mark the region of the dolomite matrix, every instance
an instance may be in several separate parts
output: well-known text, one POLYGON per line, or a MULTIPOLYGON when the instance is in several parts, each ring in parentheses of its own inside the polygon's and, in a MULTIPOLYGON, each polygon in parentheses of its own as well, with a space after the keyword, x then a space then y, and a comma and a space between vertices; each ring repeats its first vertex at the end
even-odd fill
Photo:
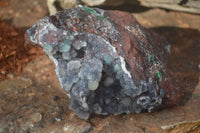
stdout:
POLYGON ((139 113, 142 111, 146 111, 151 112, 158 108, 174 106, 180 103, 182 96, 181 90, 182 88, 175 77, 174 78, 166 67, 166 58, 170 52, 170 46, 163 38, 141 26, 132 15, 125 12, 117 11, 106 11, 96 8, 91 8, 84 6, 77 6, 77 7, 59 12, 57 14, 41 19, 34 26, 27 30, 26 35, 25 35, 27 43, 31 44, 35 44, 43 48, 44 51, 54 63, 56 67, 56 72, 62 87, 66 91, 71 99, 70 108, 76 112, 80 118, 88 119, 91 114, 100 114, 105 115, 109 114, 132 113, 139 113))

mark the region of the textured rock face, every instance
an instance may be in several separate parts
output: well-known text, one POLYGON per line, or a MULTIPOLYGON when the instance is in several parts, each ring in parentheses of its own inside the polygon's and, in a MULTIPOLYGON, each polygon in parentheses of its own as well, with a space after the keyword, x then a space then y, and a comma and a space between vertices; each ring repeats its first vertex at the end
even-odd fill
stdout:
POLYGON ((151 112, 157 108, 178 105, 182 99, 181 86, 166 68, 166 58, 170 51, 170 46, 164 39, 142 27, 135 19, 133 16, 127 13, 118 11, 106 11, 95 8, 90 8, 83 6, 78 6, 75 8, 65 10, 49 17, 46 17, 40 20, 31 28, 27 30, 26 37, 26 41, 31 44, 36 44, 44 49, 44 51, 54 63, 56 67, 56 72, 63 89, 67 91, 71 99, 70 108, 76 112, 82 119, 88 119, 91 114, 101 114, 105 115, 109 114, 132 113, 139 113, 144 110, 145 111, 151 112))

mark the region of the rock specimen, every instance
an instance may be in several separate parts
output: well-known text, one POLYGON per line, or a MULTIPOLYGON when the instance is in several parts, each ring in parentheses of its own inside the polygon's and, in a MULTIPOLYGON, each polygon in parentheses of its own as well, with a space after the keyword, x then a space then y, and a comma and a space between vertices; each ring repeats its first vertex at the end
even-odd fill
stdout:
POLYGON ((140 25, 132 15, 125 12, 117 11, 106 11, 96 8, 91 8, 84 6, 77 6, 77 7, 59 12, 57 14, 41 19, 31 28, 27 30, 26 37, 26 41, 30 44, 36 44, 44 49, 44 51, 54 63, 56 67, 56 72, 63 89, 67 91, 71 101, 70 108, 76 112, 82 119, 88 119, 91 114, 101 114, 105 115, 109 114, 132 113, 139 113, 142 111, 146 111, 150 112, 161 107, 167 107, 177 105, 180 103, 182 96, 181 90, 182 88, 166 67, 166 58, 170 51, 170 45, 162 38, 156 34, 149 31, 140 25))

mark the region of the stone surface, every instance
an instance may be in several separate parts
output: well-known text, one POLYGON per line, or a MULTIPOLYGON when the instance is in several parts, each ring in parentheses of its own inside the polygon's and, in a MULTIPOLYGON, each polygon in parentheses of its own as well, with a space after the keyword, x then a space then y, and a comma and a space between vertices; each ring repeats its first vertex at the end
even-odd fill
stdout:
POLYGON ((90 6, 94 6, 103 4, 106 0, 83 0, 81 1, 89 5, 90 6))
POLYGON ((143 5, 148 7, 152 7, 154 8, 156 7, 163 8, 171 10, 181 11, 186 12, 198 14, 200 14, 200 1, 198 0, 150 0, 152 1, 146 0, 139 0, 142 6, 143 5))
MULTIPOLYGON (((57 132, 62 132, 62 125, 54 127, 43 126, 43 125, 54 124, 58 124, 63 120, 62 115, 62 111, 65 111, 65 115, 67 115, 69 111, 66 111, 65 107, 61 105, 68 104, 66 98, 66 94, 59 90, 46 85, 42 87, 42 84, 40 84, 40 87, 35 86, 29 78, 19 77, 15 77, 12 79, 8 79, 0 82, 0 132, 4 133, 21 132, 46 132, 50 132, 54 130, 57 132), (57 104, 58 101, 63 104, 57 104)), ((69 120, 66 117, 65 120, 69 120)), ((62 121, 66 123, 66 121, 62 121)))
MULTIPOLYGON (((22 30, 13 26, 12 26, 5 21, 1 21, 0 19, 0 30, 1 28, 0 37, 0 81, 4 80, 6 78, 10 78, 14 77, 14 75, 20 74, 22 71, 22 67, 24 67, 26 63, 27 63, 35 58, 39 55, 43 55, 44 54, 42 50, 38 50, 40 49, 38 47, 25 44, 24 37, 24 32, 20 31, 22 30)), ((0 4, 1 6, 1 2, 0 4)))
POLYGON ((166 67, 166 58, 170 51, 170 44, 166 42, 163 38, 154 33, 149 31, 140 25, 133 16, 127 13, 118 11, 106 11, 95 8, 89 8, 85 6, 77 6, 76 8, 65 10, 49 17, 44 18, 27 31, 26 36, 26 41, 31 44, 36 44, 43 48, 44 51, 54 63, 56 67, 56 72, 63 89, 66 90, 71 98, 70 108, 76 112, 81 118, 86 119, 93 113, 107 115, 107 114, 134 113, 139 113, 144 110, 150 112, 162 107, 170 107, 179 104, 183 95, 182 91, 182 86, 166 67))
POLYGON ((38 57, 37 59, 32 62, 31 62, 23 68, 23 74, 31 78, 31 80, 37 84, 50 87, 56 88, 60 90, 62 90, 59 84, 58 83, 59 81, 56 75, 55 71, 51 71, 56 69, 53 63, 49 60, 47 56, 41 56, 43 57, 38 57), (34 72, 35 72, 35 74, 31 74, 34 72), (48 83, 50 82, 51 84, 48 83))
MULTIPOLYGON (((140 23, 141 24, 144 26, 148 28, 159 28, 161 29, 163 27, 170 28, 171 26, 171 29, 179 28, 180 30, 178 31, 182 31, 186 30, 190 31, 190 29, 192 29, 200 31, 200 25, 199 27, 200 19, 200 15, 196 15, 192 14, 176 12, 168 12, 164 10, 158 9, 152 9, 146 12, 137 13, 133 13, 133 14, 140 23), (160 19, 157 19, 158 18, 160 19), (189 20, 191 21, 188 21, 189 20)), ((170 38, 168 36, 168 42, 170 38)), ((173 37, 172 39, 174 39, 173 37)), ((181 33, 180 34, 181 36, 181 33)))
POLYGON ((183 122, 177 123, 173 125, 164 126, 160 127, 166 132, 175 133, 183 132, 181 133, 186 133, 190 132, 195 133, 200 133, 200 121, 193 121, 191 122, 183 122))
POLYGON ((90 132, 91 128, 92 128, 91 124, 85 121, 77 120, 79 119, 73 119, 75 120, 70 120, 66 123, 64 124, 63 128, 63 132, 66 133, 86 133, 90 132))
POLYGON ((29 27, 33 25, 39 19, 43 16, 47 15, 48 13, 46 2, 46 0, 5 0, 9 2, 6 6, 2 7, 0 11, 0 16, 1 20, 5 20, 10 22, 16 27, 24 28, 25 27, 29 27), (31 20, 30 18, 31 16, 31 20))
POLYGON ((16 78, 12 78, 9 80, 5 80, 1 82, 0 83, 1 91, 0 89, 1 93, 5 93, 3 92, 9 90, 11 91, 15 91, 13 90, 18 89, 25 88, 31 85, 32 83, 32 81, 31 80, 24 77, 23 78, 21 77, 14 77, 16 78))

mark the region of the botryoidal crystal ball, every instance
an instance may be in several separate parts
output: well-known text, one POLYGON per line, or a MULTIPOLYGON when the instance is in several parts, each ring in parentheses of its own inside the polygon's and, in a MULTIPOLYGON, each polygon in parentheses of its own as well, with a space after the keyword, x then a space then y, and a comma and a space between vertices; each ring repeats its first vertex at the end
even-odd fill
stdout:
POLYGON ((79 5, 77 7, 59 12, 54 15, 40 19, 34 26, 27 30, 26 35, 25 33, 26 42, 30 44, 35 44, 43 48, 44 51, 54 63, 56 67, 56 73, 62 87, 68 94, 71 99, 70 108, 76 112, 81 119, 88 119, 91 114, 100 114, 105 115, 109 114, 134 113, 139 113, 142 111, 146 111, 151 112, 159 108, 177 105, 181 102, 182 94, 182 88, 176 79, 166 67, 166 58, 170 52, 170 45, 163 38, 141 26, 131 14, 119 11, 107 11, 96 8, 91 8, 79 5))

